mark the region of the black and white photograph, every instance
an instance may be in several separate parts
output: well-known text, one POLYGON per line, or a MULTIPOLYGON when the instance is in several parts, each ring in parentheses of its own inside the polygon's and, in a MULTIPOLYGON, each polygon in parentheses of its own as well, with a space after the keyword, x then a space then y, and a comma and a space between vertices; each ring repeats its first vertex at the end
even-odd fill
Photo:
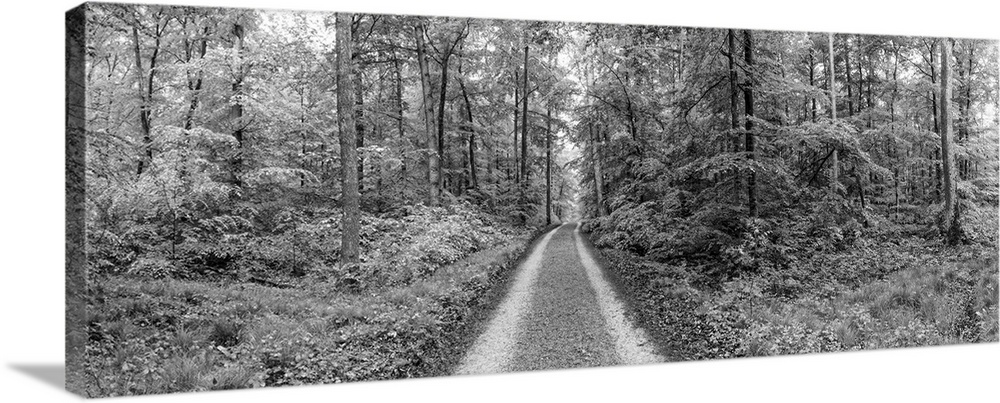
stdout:
MULTIPOLYGON (((907 352, 998 344, 1000 211, 1000 42, 997 38, 929 32, 872 33, 762 25, 634 23, 442 13, 371 11, 358 4, 310 9, 223 5, 88 2, 64 12, 65 110, 48 113, 64 125, 64 171, 64 271, 63 386, 73 395, 96 398, 332 385, 322 391, 407 379, 447 379, 451 382, 526 374, 602 379, 597 369, 641 371, 673 366, 712 375, 712 365, 737 365, 714 381, 720 386, 770 360, 801 356, 849 359, 878 351, 907 352)), ((843 379, 819 373, 829 389, 848 387, 843 379)), ((20 361, 8 365, 26 374, 43 370, 20 361)), ((928 378, 949 370, 927 363, 928 378)))

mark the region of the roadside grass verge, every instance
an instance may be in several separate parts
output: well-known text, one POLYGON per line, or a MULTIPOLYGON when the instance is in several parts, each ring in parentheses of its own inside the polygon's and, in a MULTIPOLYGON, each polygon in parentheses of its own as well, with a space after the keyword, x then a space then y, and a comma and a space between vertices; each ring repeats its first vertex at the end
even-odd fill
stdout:
POLYGON ((949 260, 940 266, 916 265, 832 298, 824 298, 808 295, 788 301, 767 301, 746 317, 749 323, 748 333, 741 347, 745 355, 771 355, 968 343, 997 341, 997 260, 995 254, 965 261, 949 260))
POLYGON ((976 245, 953 249, 924 247, 921 240, 912 239, 841 252, 820 254, 799 262, 797 268, 776 275, 748 274, 711 286, 704 267, 652 262, 630 253, 609 249, 601 250, 615 276, 620 278, 627 298, 637 307, 642 320, 673 360, 687 360, 921 346, 976 342, 994 342, 998 340, 997 263, 996 248, 976 245))
POLYGON ((67 378, 87 381, 74 387, 91 397, 180 392, 418 377, 443 373, 464 334, 461 330, 475 311, 487 304, 485 295, 512 269, 531 237, 522 231, 500 244, 455 259, 420 278, 407 274, 409 281, 386 286, 369 285, 359 290, 347 291, 337 282, 306 278, 293 286, 281 288, 246 282, 222 281, 211 282, 168 278, 155 279, 114 276, 103 279, 93 288, 89 322, 88 358, 81 374, 67 378))

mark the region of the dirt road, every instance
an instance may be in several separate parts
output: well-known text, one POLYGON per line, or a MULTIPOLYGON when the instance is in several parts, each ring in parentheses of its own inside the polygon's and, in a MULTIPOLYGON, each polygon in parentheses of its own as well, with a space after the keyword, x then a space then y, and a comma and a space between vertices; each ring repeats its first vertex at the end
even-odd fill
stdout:
POLYGON ((663 361, 643 331, 628 321, 625 315, 625 307, 605 278, 603 272, 582 240, 578 224, 565 224, 545 234, 518 269, 508 294, 494 313, 489 323, 455 370, 455 374, 479 374, 531 370, 651 363, 663 361))

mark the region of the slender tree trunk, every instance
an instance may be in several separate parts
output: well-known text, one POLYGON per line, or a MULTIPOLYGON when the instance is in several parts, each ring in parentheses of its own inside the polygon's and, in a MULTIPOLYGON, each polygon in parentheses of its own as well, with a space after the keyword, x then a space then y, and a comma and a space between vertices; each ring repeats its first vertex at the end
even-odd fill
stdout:
MULTIPOLYGON (((365 146, 366 128, 364 121, 364 99, 363 76, 362 72, 358 69, 361 65, 357 48, 352 52, 353 65, 356 66, 353 78, 354 82, 355 100, 356 147, 360 150, 365 146)), ((358 158, 358 183, 359 193, 365 190, 364 182, 365 168, 365 161, 363 153, 359 153, 358 158)), ((352 33, 352 38, 356 37, 355 33, 352 33)))
MULTIPOLYGON (((468 139, 468 164, 470 179, 470 187, 474 189, 478 187, 478 179, 476 165, 475 148, 476 134, 470 100, 464 80, 462 77, 459 82, 465 105, 465 113, 467 121, 467 129, 469 134, 468 139)), ((459 74, 463 73, 459 64, 459 74)), ((489 161, 487 158, 487 166, 489 161)))
MULTIPOLYGON (((932 157, 936 161, 933 165, 934 175, 934 194, 936 199, 942 198, 942 188, 943 182, 941 166, 940 162, 941 158, 940 149, 935 149, 932 153, 932 157)), ((940 127, 939 120, 937 92, 934 90, 931 91, 931 103, 933 118, 933 131, 940 135, 940 127)), ((935 70, 937 63, 937 52, 935 52, 935 45, 931 43, 930 50, 930 77, 932 86, 938 85, 937 78, 937 74, 935 70)))
POLYGON ((599 217, 605 215, 605 211, 603 197, 603 179, 601 167, 601 142, 599 138, 599 134, 595 135, 592 122, 588 122, 588 128, 592 142, 592 157, 594 173, 596 209, 596 215, 599 217))
MULTIPOLYGON (((746 117, 745 122, 745 127, 746 131, 745 138, 746 143, 745 148, 748 160, 753 161, 755 157, 755 141, 753 131, 754 103, 754 94, 755 78, 748 73, 744 88, 744 109, 746 117)), ((751 169, 748 175, 748 205, 750 218, 758 216, 756 176, 755 170, 751 169)), ((752 71, 754 64, 753 37, 751 30, 743 30, 744 42, 744 60, 748 71, 752 71)))
POLYGON ((848 115, 851 118, 854 114, 854 97, 853 88, 852 71, 850 61, 850 53, 851 49, 850 42, 850 35, 845 40, 844 54, 845 62, 846 84, 847 89, 848 115))
POLYGON ((514 112, 513 129, 513 161, 515 182, 519 184, 521 181, 521 172, 519 162, 519 135, 520 105, 520 87, 519 72, 515 71, 514 74, 514 112))
POLYGON ((239 23, 233 24, 234 48, 237 63, 234 81, 232 84, 232 93, 234 100, 230 112, 230 120, 234 126, 233 131, 233 135, 237 142, 237 151, 235 156, 232 161, 231 181, 237 186, 242 186, 241 177, 244 160, 243 156, 245 148, 244 143, 245 125, 243 121, 243 90, 244 68, 242 60, 242 55, 244 35, 244 27, 239 23))
POLYGON ((440 156, 435 148, 436 140, 433 128, 433 101, 431 93, 429 71, 426 53, 426 44, 424 39, 426 28, 423 22, 420 22, 415 29, 415 33, 417 45, 417 56, 421 80, 422 104, 421 109, 426 139, 426 148, 428 156, 428 205, 433 206, 438 205, 439 191, 440 190, 438 172, 439 172, 440 156))
MULTIPOLYGON (((191 95, 189 106, 185 119, 184 127, 187 131, 193 128, 194 117, 200 101, 200 95, 203 85, 204 71, 199 69, 194 79, 188 81, 188 88, 191 95)), ((204 27, 202 34, 203 36, 200 41, 199 48, 199 59, 202 60, 205 58, 207 51, 207 38, 209 31, 208 27, 204 27)), ((189 63, 192 61, 189 57, 187 61, 189 63)))
POLYGON ((737 56, 737 51, 735 43, 735 31, 729 28, 727 37, 728 47, 728 61, 730 88, 730 117, 734 140, 733 148, 734 152, 739 150, 739 139, 738 132, 740 127, 738 89, 738 78, 735 60, 737 56))
POLYGON ((860 44, 859 48, 857 64, 858 74, 857 87, 857 91, 856 96, 857 100, 856 109, 859 114, 865 108, 864 98, 864 92, 863 90, 865 77, 864 72, 862 55, 860 49, 860 44))
POLYGON ((952 146, 952 121, 950 113, 950 103, 952 92, 950 80, 951 70, 950 65, 952 54, 952 45, 950 39, 942 39, 940 43, 941 81, 941 135, 941 143, 944 189, 944 209, 942 213, 942 225, 947 243, 953 245, 958 243, 960 239, 959 214, 956 197, 955 175, 953 166, 954 162, 952 146))
POLYGON ((342 268, 359 263, 359 248, 360 212, 359 201, 356 140, 355 135, 356 126, 354 121, 355 93, 354 89, 352 49, 353 48, 351 31, 352 19, 351 14, 336 13, 336 59, 337 109, 341 163, 342 206, 343 210, 342 229, 341 260, 342 268))
POLYGON ((546 108, 546 225, 551 224, 551 214, 552 210, 551 201, 551 142, 551 105, 547 105, 546 108))
MULTIPOLYGON (((814 48, 809 48, 809 82, 811 87, 815 85, 815 63, 814 48)), ((814 124, 817 120, 817 103, 815 97, 810 95, 811 111, 811 120, 814 124)))
MULTIPOLYGON (((445 158, 445 138, 444 134, 445 118, 444 110, 446 105, 447 95, 448 73, 448 69, 451 53, 450 51, 442 55, 441 65, 440 86, 437 115, 437 153, 441 158, 445 158)), ((439 189, 445 189, 444 176, 441 164, 439 164, 437 175, 439 189)))
POLYGON ((403 95, 403 81, 400 60, 394 49, 394 61, 393 59, 395 78, 395 94, 397 121, 397 129, 399 138, 405 138, 405 134, 404 117, 405 111, 403 95))
MULTIPOLYGON (((835 69, 834 46, 834 33, 828 33, 828 68, 827 72, 828 80, 828 87, 830 99, 831 119, 836 122, 837 116, 836 94, 835 85, 835 69)), ((831 156, 831 182, 830 184, 832 191, 836 193, 839 185, 839 159, 838 146, 834 144, 831 156)))
POLYGON ((141 45, 138 35, 138 20, 136 20, 132 28, 132 35, 136 65, 136 73, 140 98, 141 102, 139 116, 142 139, 142 149, 137 168, 137 176, 141 176, 147 166, 152 163, 151 115, 153 87, 157 59, 160 48, 160 29, 158 19, 156 23, 154 47, 150 56, 149 71, 148 76, 145 72, 142 64, 141 45))
MULTIPOLYGON (((975 42, 971 41, 967 41, 969 47, 968 58, 968 66, 966 72, 967 82, 965 86, 965 110, 963 125, 964 130, 963 139, 963 145, 967 143, 971 134, 971 127, 973 123, 972 114, 972 77, 974 65, 974 60, 975 42)), ((972 171, 972 165, 970 160, 967 156, 963 158, 964 162, 964 174, 963 179, 968 180, 973 178, 972 171)))
MULTIPOLYGON (((405 108, 403 94, 403 81, 400 60, 395 48, 393 51, 393 63, 395 79, 395 91, 394 95, 395 97, 397 132, 400 140, 406 141, 404 120, 405 108)), ((405 193, 406 186, 409 177, 408 170, 408 161, 405 153, 409 148, 404 148, 400 156, 401 164, 399 195, 401 198, 405 193)))
POLYGON ((528 57, 529 47, 525 44, 524 51, 524 61, 522 78, 523 82, 522 89, 522 94, 521 131, 521 169, 522 179, 525 184, 528 182, 530 174, 528 170, 527 159, 528 161, 528 144, 527 140, 528 130, 528 81, 528 57))

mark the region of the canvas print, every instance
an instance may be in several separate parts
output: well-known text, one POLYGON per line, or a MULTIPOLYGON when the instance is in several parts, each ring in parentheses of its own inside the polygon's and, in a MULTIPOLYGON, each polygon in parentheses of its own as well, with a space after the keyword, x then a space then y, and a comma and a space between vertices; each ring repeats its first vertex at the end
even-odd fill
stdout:
POLYGON ((998 123, 998 44, 996 40, 470 18, 99 3, 86 3, 66 13, 66 350, 66 388, 85 397, 103 397, 641 364, 998 341, 998 123))

